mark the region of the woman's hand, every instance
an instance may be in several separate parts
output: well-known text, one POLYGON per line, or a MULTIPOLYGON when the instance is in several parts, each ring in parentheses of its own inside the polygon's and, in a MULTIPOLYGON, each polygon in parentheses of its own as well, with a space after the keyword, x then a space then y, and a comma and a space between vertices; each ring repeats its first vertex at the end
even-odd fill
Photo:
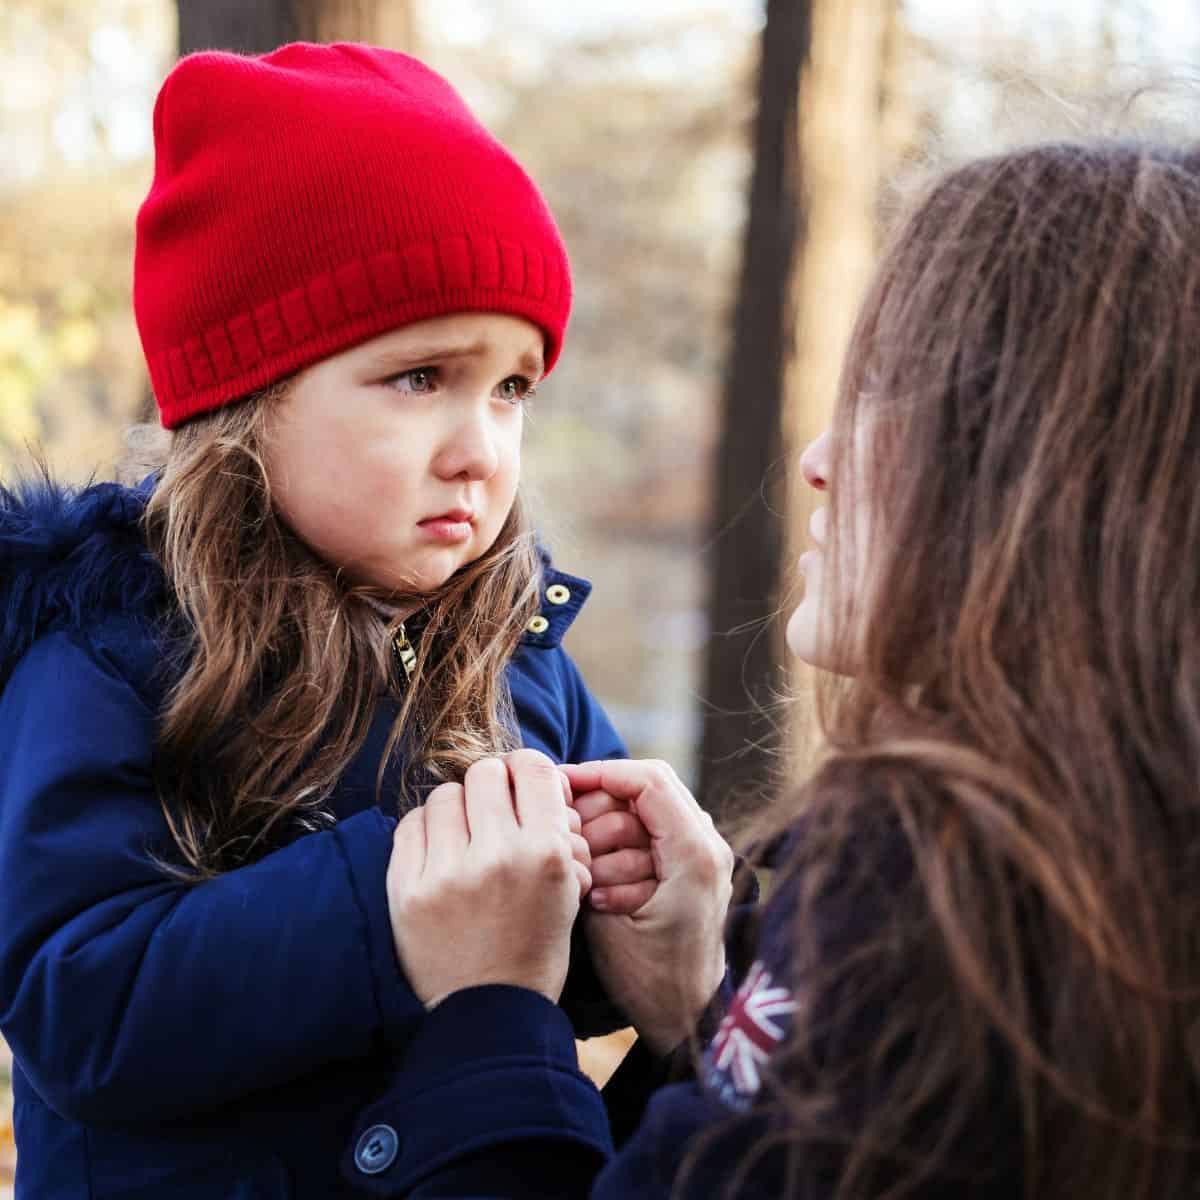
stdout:
MULTIPOLYGON (((615 760, 563 767, 579 803, 590 794, 602 793, 627 806, 649 834, 650 851, 658 882, 652 896, 633 914, 592 911, 586 915, 585 926, 596 971, 612 999, 627 1013, 641 1037, 659 1054, 673 1050, 688 1034, 721 983, 725 972, 724 929, 732 888, 733 854, 706 814, 666 763, 615 760)), ((597 817, 584 812, 583 833, 595 832, 597 817)))
POLYGON ((397 954, 411 986, 428 1009, 450 994, 467 987, 497 983, 528 987, 557 1002, 567 974, 571 927, 590 884, 590 854, 579 832, 579 818, 568 805, 561 771, 550 760, 533 750, 520 750, 502 759, 485 759, 470 766, 462 785, 449 783, 436 788, 424 806, 408 813, 397 825, 387 876, 389 910, 397 954))

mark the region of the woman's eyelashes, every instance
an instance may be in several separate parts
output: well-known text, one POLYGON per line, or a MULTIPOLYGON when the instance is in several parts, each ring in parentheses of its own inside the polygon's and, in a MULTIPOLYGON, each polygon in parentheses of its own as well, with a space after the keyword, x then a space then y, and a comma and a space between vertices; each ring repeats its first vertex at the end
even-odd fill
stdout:
MULTIPOLYGON (((442 385, 441 369, 434 366, 423 366, 405 370, 389 376, 381 381, 384 385, 402 393, 417 395, 428 395, 436 393, 442 385)), ((532 397, 536 390, 536 384, 525 375, 516 374, 507 377, 498 384, 493 393, 499 399, 513 406, 521 405, 532 397)))

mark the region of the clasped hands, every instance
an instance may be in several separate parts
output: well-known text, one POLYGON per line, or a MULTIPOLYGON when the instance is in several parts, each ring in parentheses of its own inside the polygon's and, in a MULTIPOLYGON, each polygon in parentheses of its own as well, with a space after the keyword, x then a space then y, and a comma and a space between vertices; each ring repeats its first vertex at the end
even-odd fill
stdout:
POLYGON ((685 1037, 720 983, 725 970, 723 932, 731 891, 733 853, 670 767, 658 762, 615 760, 559 767, 535 750, 475 762, 461 784, 447 782, 433 791, 424 806, 410 811, 397 825, 387 877, 389 911, 398 958, 419 999, 430 1009, 452 992, 488 983, 529 987, 557 1003, 567 975, 571 930, 581 909, 594 966, 603 985, 653 1051, 665 1054, 685 1037))

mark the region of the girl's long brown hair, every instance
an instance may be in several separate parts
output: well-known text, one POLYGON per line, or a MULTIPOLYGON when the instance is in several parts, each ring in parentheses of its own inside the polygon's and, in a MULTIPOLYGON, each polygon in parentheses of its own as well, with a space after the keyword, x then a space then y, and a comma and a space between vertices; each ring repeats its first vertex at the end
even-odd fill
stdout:
POLYGON ((853 664, 853 679, 827 682, 821 705, 830 753, 812 779, 771 815, 777 831, 802 814, 780 885, 797 897, 793 978, 801 1009, 764 1094, 778 1122, 743 1167, 781 1148, 797 1181, 818 1172, 837 1196, 993 1195, 1098 1200, 1174 1200, 1200 1187, 1200 365, 1200 151, 1131 144, 1051 144, 972 163, 936 182, 891 242, 857 325, 836 409, 828 563, 835 595, 855 594, 854 611, 833 618, 839 660, 853 664), (850 581, 855 504, 872 512, 868 576, 850 581), (865 419, 869 462, 851 451, 865 419))
POLYGON ((402 703, 377 774, 404 742, 399 796, 382 798, 396 807, 411 803, 422 785, 461 775, 475 758, 515 747, 518 737, 503 671, 538 603, 539 567, 536 546, 519 498, 491 549, 431 595, 404 598, 420 604, 410 622, 421 626, 415 671, 407 683, 392 658, 392 636, 399 627, 370 588, 355 588, 315 554, 280 520, 274 508, 262 453, 266 414, 286 395, 286 383, 241 403, 194 419, 174 434, 144 520, 149 545, 165 571, 177 608, 172 641, 176 680, 169 695, 159 738, 161 795, 184 873, 199 879, 244 863, 299 832, 331 823, 327 800, 344 769, 362 744, 380 698, 388 688, 403 689, 402 703))

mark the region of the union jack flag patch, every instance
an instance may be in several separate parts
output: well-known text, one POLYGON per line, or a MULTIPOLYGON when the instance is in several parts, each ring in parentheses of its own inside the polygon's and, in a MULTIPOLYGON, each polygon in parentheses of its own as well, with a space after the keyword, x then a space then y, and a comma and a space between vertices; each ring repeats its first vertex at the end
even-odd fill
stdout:
POLYGON ((763 964, 756 960, 745 978, 709 1047, 708 1054, 707 1082, 727 1104, 737 1108, 746 1108, 760 1089, 761 1081, 760 1067, 786 1036, 790 1023, 786 1020, 797 1008, 790 989, 776 984, 763 964))

